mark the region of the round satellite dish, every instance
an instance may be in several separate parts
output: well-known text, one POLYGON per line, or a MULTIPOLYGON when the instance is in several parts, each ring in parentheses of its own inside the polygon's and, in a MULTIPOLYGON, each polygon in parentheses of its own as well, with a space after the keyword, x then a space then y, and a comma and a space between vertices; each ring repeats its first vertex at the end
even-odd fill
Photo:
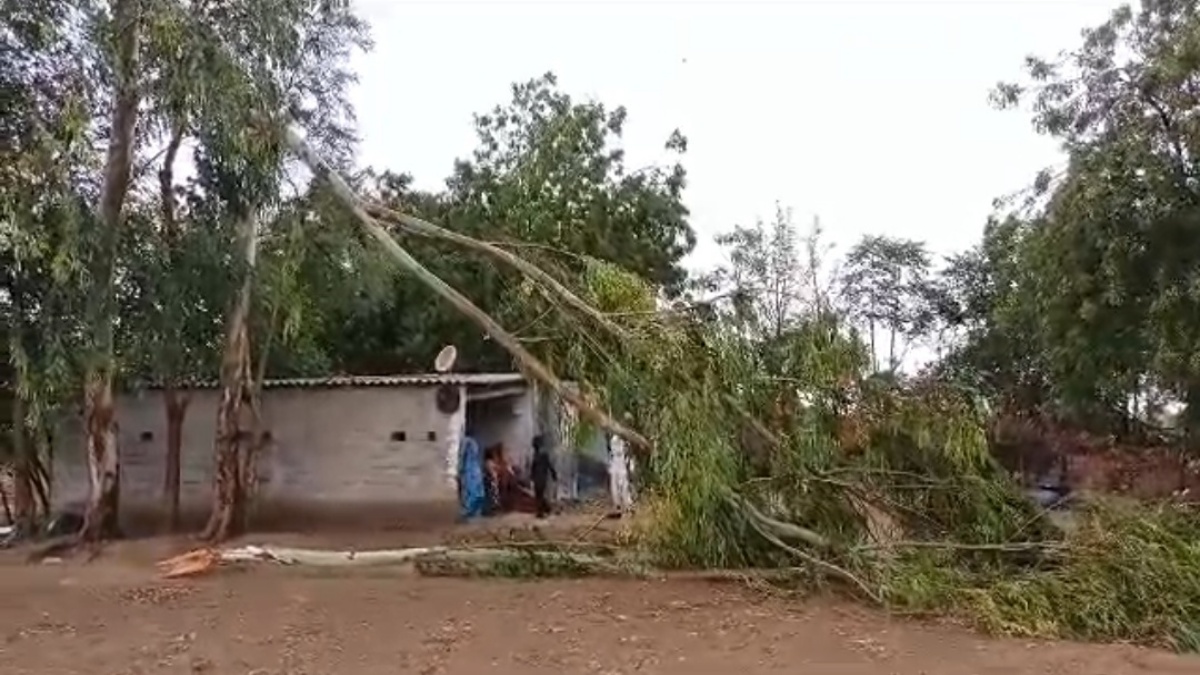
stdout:
POLYGON ((457 357, 457 349, 452 345, 446 345, 438 354, 436 358, 434 367, 436 372, 441 373, 446 373, 453 367, 457 357))

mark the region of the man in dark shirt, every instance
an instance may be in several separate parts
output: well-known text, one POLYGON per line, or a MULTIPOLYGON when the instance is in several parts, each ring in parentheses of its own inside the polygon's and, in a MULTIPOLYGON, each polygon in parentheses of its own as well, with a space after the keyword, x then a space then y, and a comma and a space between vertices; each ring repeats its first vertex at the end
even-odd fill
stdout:
POLYGON ((550 504, 548 496, 548 489, 550 480, 557 481, 557 474, 551 456, 544 446, 544 437, 539 434, 533 438, 533 456, 531 468, 531 476, 534 488, 536 507, 536 514, 538 518, 546 518, 550 512, 550 504))

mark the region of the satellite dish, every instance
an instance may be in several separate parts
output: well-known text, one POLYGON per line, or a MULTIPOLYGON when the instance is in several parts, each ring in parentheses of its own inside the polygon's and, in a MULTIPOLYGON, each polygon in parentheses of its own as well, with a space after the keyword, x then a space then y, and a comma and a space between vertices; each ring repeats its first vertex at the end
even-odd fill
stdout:
POLYGON ((436 358, 434 367, 436 372, 441 373, 445 373, 451 370, 455 363, 457 356, 457 349, 452 345, 446 345, 438 354, 436 358))

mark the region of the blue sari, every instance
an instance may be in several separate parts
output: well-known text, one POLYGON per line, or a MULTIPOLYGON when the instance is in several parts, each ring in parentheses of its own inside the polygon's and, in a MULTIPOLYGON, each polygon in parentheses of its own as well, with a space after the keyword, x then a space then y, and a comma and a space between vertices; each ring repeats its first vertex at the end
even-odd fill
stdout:
POLYGON ((461 517, 466 518, 478 517, 483 515, 486 502, 486 493, 483 462, 479 445, 474 439, 465 435, 460 445, 459 456, 459 475, 461 483, 460 497, 461 517))

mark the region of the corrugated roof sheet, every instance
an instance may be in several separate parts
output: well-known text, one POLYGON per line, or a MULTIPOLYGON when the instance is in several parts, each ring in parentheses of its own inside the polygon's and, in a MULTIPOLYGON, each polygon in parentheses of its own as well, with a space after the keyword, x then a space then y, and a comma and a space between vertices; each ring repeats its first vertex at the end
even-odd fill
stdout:
MULTIPOLYGON (((368 387, 434 386, 445 384, 473 386, 492 386, 525 383, 525 377, 518 373, 452 373, 440 374, 427 374, 368 376, 342 375, 313 378, 296 378, 268 379, 263 382, 263 388, 313 388, 368 387)), ((217 388, 220 383, 215 380, 183 382, 182 387, 194 389, 217 388)), ((151 389, 161 388, 161 383, 145 386, 151 389)))

